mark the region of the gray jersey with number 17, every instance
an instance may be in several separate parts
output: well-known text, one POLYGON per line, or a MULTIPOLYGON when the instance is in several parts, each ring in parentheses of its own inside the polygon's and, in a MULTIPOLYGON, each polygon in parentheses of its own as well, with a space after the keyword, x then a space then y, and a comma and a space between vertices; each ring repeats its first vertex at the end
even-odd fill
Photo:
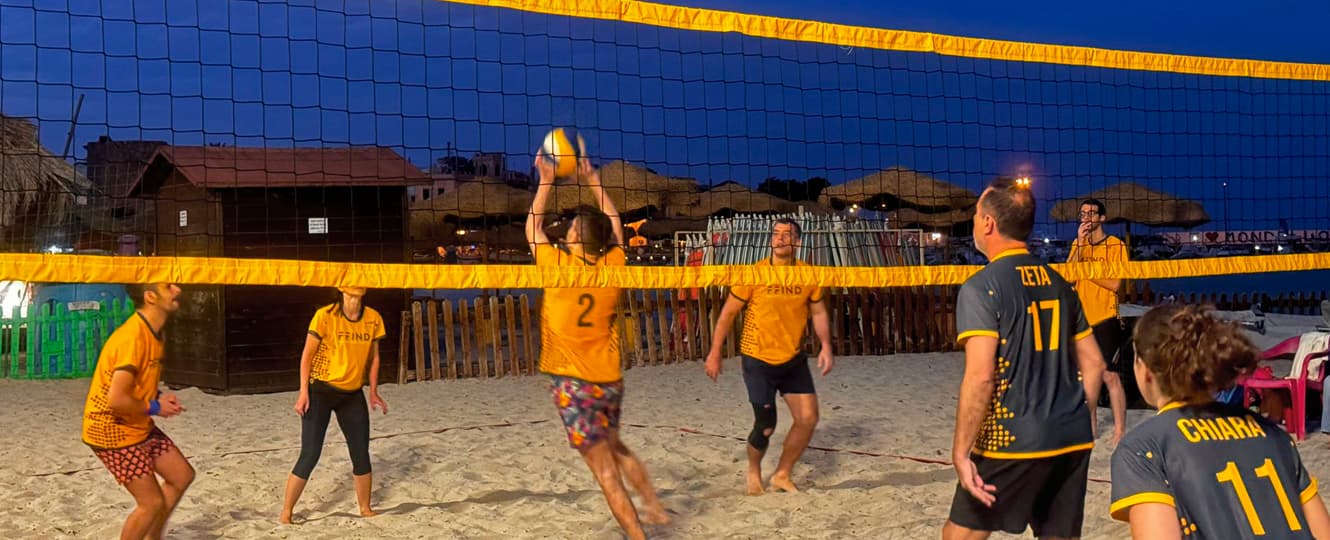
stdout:
POLYGON ((1037 459, 1093 448, 1091 420, 1076 358, 1075 340, 1091 337, 1075 289, 1044 262, 1022 249, 1007 251, 994 257, 990 263, 964 283, 959 293, 957 311, 958 339, 962 342, 974 336, 998 337, 994 395, 973 453, 995 459, 1037 459))

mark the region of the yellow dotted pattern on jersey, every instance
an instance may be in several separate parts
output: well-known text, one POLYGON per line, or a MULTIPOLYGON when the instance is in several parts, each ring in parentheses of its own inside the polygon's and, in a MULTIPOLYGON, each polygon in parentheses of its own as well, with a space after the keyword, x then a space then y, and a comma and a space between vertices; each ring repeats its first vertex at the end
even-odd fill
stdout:
POLYGON ((1001 404, 1002 399, 1010 388, 1011 382, 1003 376, 1011 366, 1011 362, 1000 356, 997 361, 997 372, 998 382, 992 396, 989 413, 983 424, 977 445, 977 449, 989 452, 999 451, 1009 446, 1015 441, 1015 437, 1000 422, 1013 418, 1014 414, 1001 404))
POLYGON ((1189 536, 1195 534, 1198 529, 1197 525, 1194 523, 1189 524, 1187 519, 1185 518, 1180 518, 1180 522, 1181 530, 1184 536, 1189 536))
POLYGON ((315 380, 325 380, 329 378, 330 356, 326 346, 322 340, 317 347, 311 362, 311 378, 315 380))

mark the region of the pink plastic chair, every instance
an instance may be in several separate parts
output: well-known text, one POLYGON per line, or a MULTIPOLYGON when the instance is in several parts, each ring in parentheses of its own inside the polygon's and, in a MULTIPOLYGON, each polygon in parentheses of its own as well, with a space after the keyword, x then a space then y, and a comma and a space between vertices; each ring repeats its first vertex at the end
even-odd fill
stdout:
POLYGON ((1252 399, 1262 390, 1272 390, 1279 389, 1288 390, 1290 394, 1291 407, 1285 411, 1285 427, 1296 440, 1306 439, 1306 394, 1308 390, 1314 390, 1319 394, 1323 391, 1325 374, 1324 363, 1330 356, 1330 334, 1319 332, 1312 332, 1295 338, 1291 338, 1265 351, 1262 355, 1262 360, 1286 356, 1291 352, 1294 356, 1292 368, 1288 377, 1282 378, 1258 378, 1249 376, 1238 382, 1244 387, 1244 407, 1250 407, 1252 399), (1313 360, 1321 360, 1316 373, 1312 374, 1313 360))

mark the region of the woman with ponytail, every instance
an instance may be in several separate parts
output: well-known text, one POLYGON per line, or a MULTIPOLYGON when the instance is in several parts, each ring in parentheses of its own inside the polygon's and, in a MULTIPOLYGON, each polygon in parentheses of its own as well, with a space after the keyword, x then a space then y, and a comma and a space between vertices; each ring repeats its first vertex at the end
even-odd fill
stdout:
POLYGON ((1136 379, 1144 398, 1158 409, 1158 413, 1127 434, 1112 455, 1112 517, 1129 522, 1134 539, 1330 539, 1330 516, 1318 493, 1317 480, 1309 475, 1290 436, 1273 422, 1246 410, 1215 403, 1213 396, 1256 368, 1259 354, 1237 325, 1210 317, 1205 307, 1171 304, 1154 308, 1138 321, 1134 333, 1136 379))

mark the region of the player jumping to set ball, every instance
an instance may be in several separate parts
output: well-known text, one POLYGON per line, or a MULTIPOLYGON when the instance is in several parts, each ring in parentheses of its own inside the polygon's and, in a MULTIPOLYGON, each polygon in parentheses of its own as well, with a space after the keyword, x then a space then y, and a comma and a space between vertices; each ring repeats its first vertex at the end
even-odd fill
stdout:
MULTIPOLYGON (((634 540, 646 538, 640 521, 662 525, 670 520, 650 482, 646 468, 619 437, 621 407, 624 391, 616 318, 621 291, 617 288, 545 288, 540 317, 541 336, 540 371, 551 376, 551 390, 571 446, 578 450, 598 482, 616 520, 628 536, 634 540), (621 478, 626 478, 642 498, 643 516, 641 521, 621 478)), ((601 207, 579 206, 562 243, 552 243, 543 229, 545 210, 556 180, 554 167, 546 157, 538 156, 535 163, 540 180, 524 230, 537 266, 621 266, 625 265, 620 219, 614 205, 601 186, 598 172, 583 157, 577 173, 584 180, 601 207)))

